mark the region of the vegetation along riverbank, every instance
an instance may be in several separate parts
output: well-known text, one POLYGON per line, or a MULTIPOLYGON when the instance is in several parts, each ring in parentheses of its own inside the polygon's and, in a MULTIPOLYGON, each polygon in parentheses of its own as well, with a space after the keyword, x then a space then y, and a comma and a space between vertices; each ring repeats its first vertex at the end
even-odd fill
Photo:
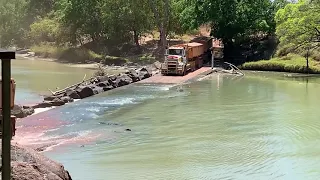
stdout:
POLYGON ((181 0, 155 2, 146 0, 135 2, 94 1, 83 3, 82 1, 74 0, 70 3, 64 0, 55 1, 47 0, 37 1, 13 0, 3 7, 9 10, 5 11, 7 26, 0 29, 1 45, 8 47, 18 47, 18 50, 27 49, 32 52, 28 55, 46 58, 51 58, 64 63, 98 63, 117 66, 137 64, 149 64, 157 60, 163 62, 164 48, 168 45, 187 41, 198 35, 209 35, 222 40, 224 47, 224 60, 237 65, 251 62, 240 67, 245 69, 262 70, 270 70, 300 72, 307 68, 295 58, 287 58, 288 54, 295 54, 306 58, 307 51, 311 61, 310 72, 317 73, 315 64, 319 59, 319 41, 320 37, 319 24, 320 13, 314 9, 320 9, 318 0, 311 1, 305 0, 295 2, 283 0, 251 2, 230 2, 226 3, 206 1, 202 3, 195 1, 188 2, 181 0), (10 4, 20 4, 14 10, 10 11, 10 4), (257 63, 251 63, 260 60, 264 61, 257 63), (265 64, 270 60, 270 65, 265 64), (223 11, 227 8, 231 11, 223 11))

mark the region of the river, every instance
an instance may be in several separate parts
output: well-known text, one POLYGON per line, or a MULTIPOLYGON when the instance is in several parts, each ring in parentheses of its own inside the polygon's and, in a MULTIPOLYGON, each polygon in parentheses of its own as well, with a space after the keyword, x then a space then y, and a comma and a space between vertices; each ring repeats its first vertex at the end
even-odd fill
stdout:
MULTIPOLYGON (((49 150, 43 153, 49 157, 62 163, 75 180, 98 180, 113 179, 117 180, 166 179, 188 180, 239 179, 243 180, 252 179, 266 180, 275 179, 320 179, 320 173, 320 123, 319 119, 320 113, 318 109, 320 82, 320 78, 285 78, 282 73, 246 72, 246 76, 242 78, 236 78, 229 76, 214 75, 200 81, 183 86, 182 91, 168 85, 137 85, 129 86, 119 90, 108 92, 54 109, 42 115, 38 114, 19 123, 23 127, 17 131, 30 143, 53 143, 49 150), (37 132, 37 137, 31 134, 37 132)), ((85 70, 64 71, 61 64, 55 69, 48 66, 30 66, 30 70, 21 70, 26 66, 14 64, 15 68, 20 67, 19 72, 26 72, 30 75, 14 75, 21 80, 19 86, 18 96, 22 96, 23 92, 41 92, 46 90, 47 86, 52 88, 62 80, 77 78, 81 80, 85 70), (31 83, 36 87, 29 88, 31 83), (44 78, 38 82, 39 76, 44 78), (28 82, 33 77, 34 82, 28 82)), ((35 97, 29 93, 31 99, 35 97)))

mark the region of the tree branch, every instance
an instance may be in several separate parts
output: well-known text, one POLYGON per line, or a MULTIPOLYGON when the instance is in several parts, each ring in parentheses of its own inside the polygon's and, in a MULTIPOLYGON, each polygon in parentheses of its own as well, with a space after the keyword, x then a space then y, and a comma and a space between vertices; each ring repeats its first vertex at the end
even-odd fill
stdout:
POLYGON ((314 27, 318 34, 319 37, 320 35, 320 31, 316 28, 318 27, 314 27))

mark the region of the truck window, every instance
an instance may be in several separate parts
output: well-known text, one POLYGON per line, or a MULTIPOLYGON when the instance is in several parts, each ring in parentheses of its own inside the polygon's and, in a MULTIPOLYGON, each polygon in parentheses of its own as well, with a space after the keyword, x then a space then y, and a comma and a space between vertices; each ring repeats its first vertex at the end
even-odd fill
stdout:
POLYGON ((169 55, 178 55, 182 56, 182 49, 169 49, 169 55))

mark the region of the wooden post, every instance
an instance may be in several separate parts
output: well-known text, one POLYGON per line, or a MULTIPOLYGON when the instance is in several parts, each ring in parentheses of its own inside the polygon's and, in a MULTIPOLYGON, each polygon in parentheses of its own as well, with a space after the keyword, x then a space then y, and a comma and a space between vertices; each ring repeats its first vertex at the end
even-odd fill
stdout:
POLYGON ((307 70, 307 74, 309 74, 309 53, 310 47, 308 47, 306 56, 307 70))
POLYGON ((0 49, 1 68, 2 80, 2 117, 3 115, 2 122, 2 171, 1 176, 2 180, 11 180, 11 134, 11 108, 11 59, 15 59, 15 52, 0 49))
POLYGON ((214 67, 214 47, 211 52, 212 55, 211 60, 211 66, 213 70, 214 67))

